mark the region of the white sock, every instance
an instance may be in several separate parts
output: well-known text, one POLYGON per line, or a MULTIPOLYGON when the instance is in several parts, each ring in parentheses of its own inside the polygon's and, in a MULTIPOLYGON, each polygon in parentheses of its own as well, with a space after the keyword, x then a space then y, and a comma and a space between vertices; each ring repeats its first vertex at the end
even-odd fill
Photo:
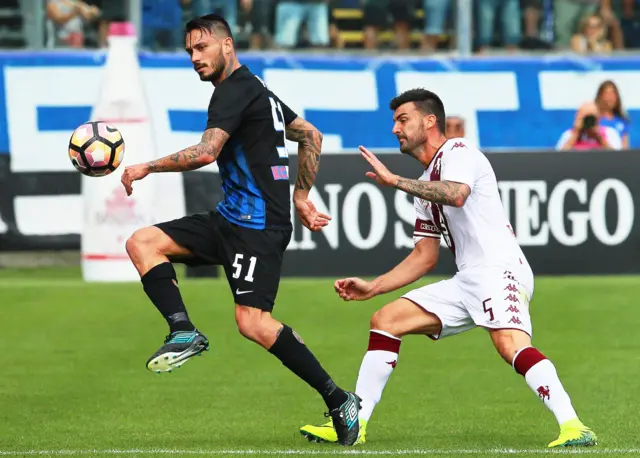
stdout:
POLYGON ((380 400, 385 386, 393 370, 396 366, 401 340, 383 331, 371 330, 368 350, 363 359, 360 369, 356 386, 356 394, 362 399, 359 417, 368 422, 376 405, 380 400))
POLYGON ((519 373, 524 376, 527 384, 549 409, 554 415, 557 421, 560 425, 570 420, 579 418, 571 403, 570 397, 563 387, 553 363, 545 357, 536 349, 532 347, 527 347, 518 351, 514 358, 513 365, 515 370, 519 373))

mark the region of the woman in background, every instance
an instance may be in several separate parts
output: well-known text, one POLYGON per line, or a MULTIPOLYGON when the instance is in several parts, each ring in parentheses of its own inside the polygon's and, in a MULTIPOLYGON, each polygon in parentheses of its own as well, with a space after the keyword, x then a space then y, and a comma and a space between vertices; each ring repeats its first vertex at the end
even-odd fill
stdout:
POLYGON ((600 16, 593 14, 582 19, 579 32, 571 37, 571 48, 574 52, 582 54, 606 54, 610 53, 612 49, 612 45, 610 41, 606 39, 606 28, 604 22, 600 16))
POLYGON ((618 88, 612 80, 606 80, 599 86, 595 100, 600 113, 599 125, 614 128, 619 134, 622 140, 622 149, 629 149, 629 136, 630 122, 623 110, 621 99, 618 88))

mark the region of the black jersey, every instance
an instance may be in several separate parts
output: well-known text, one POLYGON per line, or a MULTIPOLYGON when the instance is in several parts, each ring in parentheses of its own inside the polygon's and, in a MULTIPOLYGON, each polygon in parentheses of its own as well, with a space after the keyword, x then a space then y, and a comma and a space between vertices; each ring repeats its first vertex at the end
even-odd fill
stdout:
POLYGON ((241 66, 215 88, 209 105, 207 128, 220 128, 230 135, 217 160, 221 177, 224 197, 217 207, 219 213, 232 223, 252 229, 291 229, 289 170, 289 162, 285 142, 285 127, 298 116, 266 87, 264 83, 245 66, 241 66))

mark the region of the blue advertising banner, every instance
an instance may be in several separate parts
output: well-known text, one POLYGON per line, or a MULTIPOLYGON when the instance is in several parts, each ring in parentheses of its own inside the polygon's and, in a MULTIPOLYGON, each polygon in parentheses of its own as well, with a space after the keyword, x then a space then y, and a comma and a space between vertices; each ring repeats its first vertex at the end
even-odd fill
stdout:
MULTIPOLYGON (((640 73, 640 57, 584 58, 573 56, 481 58, 467 59, 370 57, 338 55, 247 54, 240 55, 241 61, 264 80, 290 107, 319 127, 325 134, 325 152, 353 152, 361 143, 375 150, 394 150, 398 144, 391 132, 391 113, 388 107, 389 100, 400 92, 415 87, 425 87, 441 95, 448 113, 462 115, 467 121, 467 137, 489 151, 553 148, 564 130, 572 125, 575 110, 581 103, 594 98, 598 84, 610 78, 619 86, 624 107, 631 117, 630 146, 640 147, 640 128, 635 120, 640 113, 640 93, 637 89, 640 73)), ((0 152, 12 154, 12 170, 33 172, 69 170, 67 157, 54 151, 64 151, 71 131, 87 119, 98 94, 105 57, 103 52, 8 52, 0 54, 0 152)), ((206 109, 213 86, 199 81, 186 54, 144 54, 140 55, 146 94, 153 116, 154 129, 163 155, 197 141, 206 123, 206 109)))

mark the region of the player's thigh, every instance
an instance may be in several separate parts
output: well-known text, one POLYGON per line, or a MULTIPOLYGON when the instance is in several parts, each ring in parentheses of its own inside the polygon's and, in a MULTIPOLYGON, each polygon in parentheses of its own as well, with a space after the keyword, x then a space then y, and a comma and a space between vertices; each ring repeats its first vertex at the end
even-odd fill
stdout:
POLYGON ((139 229, 127 240, 126 245, 127 251, 132 258, 142 257, 147 253, 160 253, 169 256, 173 255, 180 256, 188 256, 191 254, 188 249, 179 244, 166 233, 156 226, 151 226, 139 229))
POLYGON ((384 331, 394 336, 399 337, 411 334, 422 334, 431 335, 438 334, 441 329, 441 322, 437 316, 416 305, 414 302, 404 298, 399 298, 383 307, 374 313, 371 319, 370 328, 374 330, 384 331))
POLYGON ((403 298, 413 302, 417 307, 426 311, 438 318, 440 325, 440 330, 437 332, 427 332, 426 335, 435 340, 460 333, 476 327, 474 323, 463 304, 463 293, 459 285, 458 278, 454 278, 437 282, 420 288, 415 289, 405 294, 403 298))
POLYGON ((274 306, 279 287, 284 253, 291 237, 291 231, 269 230, 257 230, 241 227, 224 220, 220 224, 225 253, 223 265, 236 304, 256 308, 264 311, 271 312, 274 306))
POLYGON ((500 269, 484 269, 474 272, 468 272, 464 274, 461 283, 465 297, 464 304, 477 326, 492 329, 508 329, 520 331, 531 337, 532 333, 532 327, 529 309, 529 303, 533 290, 532 277, 528 272, 507 271, 500 269))
POLYGON ((196 214, 173 220, 156 224, 155 228, 162 232, 173 241, 173 248, 180 247, 180 249, 163 253, 173 262, 180 262, 190 265, 217 265, 222 263, 222 238, 213 212, 196 214))

